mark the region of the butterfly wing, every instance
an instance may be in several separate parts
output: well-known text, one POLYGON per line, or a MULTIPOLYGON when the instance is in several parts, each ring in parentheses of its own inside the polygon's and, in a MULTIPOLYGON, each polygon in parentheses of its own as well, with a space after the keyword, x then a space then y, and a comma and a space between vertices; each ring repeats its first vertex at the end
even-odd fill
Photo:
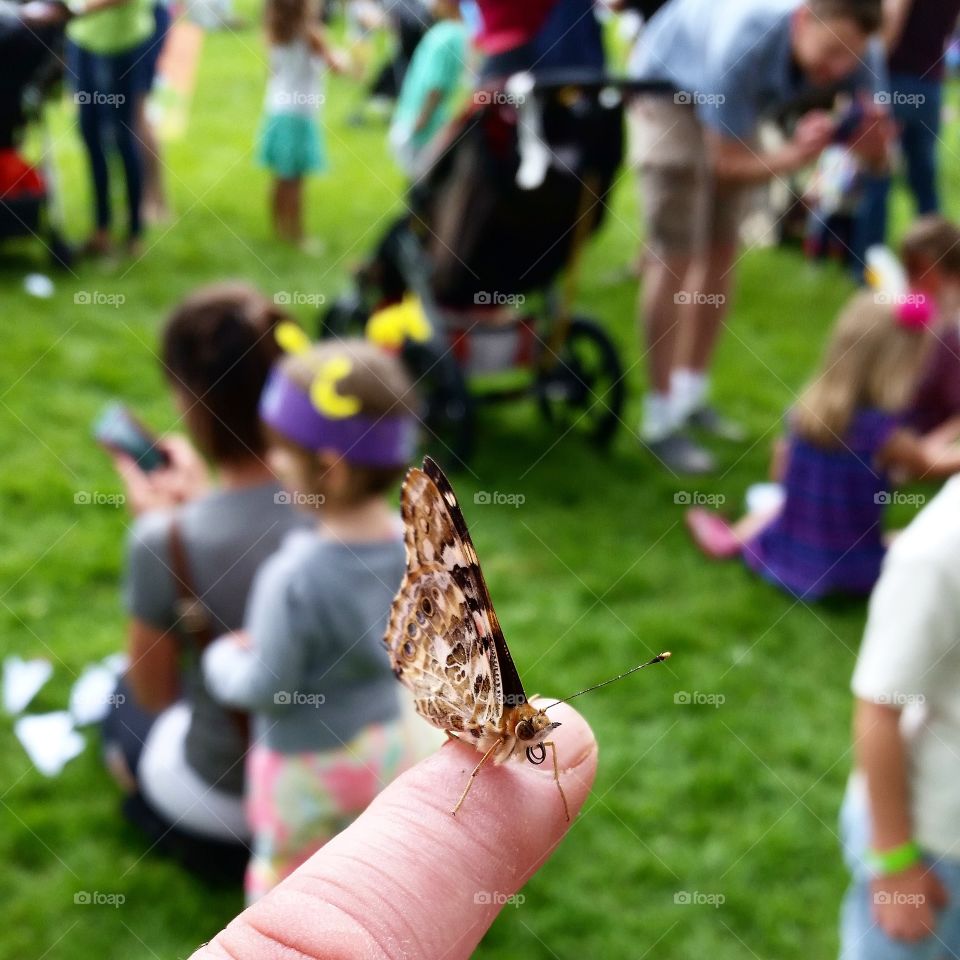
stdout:
POLYGON ((401 499, 407 560, 405 576, 393 604, 385 641, 396 675, 413 693, 418 712, 435 725, 448 731, 474 731, 500 723, 505 707, 525 703, 525 694, 500 628, 466 523, 449 482, 435 462, 426 457, 423 470, 411 469, 404 482, 401 499))

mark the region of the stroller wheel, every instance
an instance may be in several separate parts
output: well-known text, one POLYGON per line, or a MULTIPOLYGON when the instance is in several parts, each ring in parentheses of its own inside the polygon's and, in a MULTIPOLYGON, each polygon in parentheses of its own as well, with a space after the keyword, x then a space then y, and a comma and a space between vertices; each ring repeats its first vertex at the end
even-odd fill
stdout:
POLYGON ((570 323, 566 339, 552 368, 539 373, 536 390, 540 410, 548 421, 564 429, 580 429, 601 445, 607 445, 612 439, 620 420, 625 397, 624 374, 615 346, 603 329, 593 320, 576 316, 570 323))
POLYGON ((450 352, 441 352, 434 343, 424 343, 408 340, 403 347, 403 359, 423 403, 423 445, 426 451, 445 468, 455 470, 465 465, 472 455, 475 441, 475 403, 469 392, 462 372, 450 352))

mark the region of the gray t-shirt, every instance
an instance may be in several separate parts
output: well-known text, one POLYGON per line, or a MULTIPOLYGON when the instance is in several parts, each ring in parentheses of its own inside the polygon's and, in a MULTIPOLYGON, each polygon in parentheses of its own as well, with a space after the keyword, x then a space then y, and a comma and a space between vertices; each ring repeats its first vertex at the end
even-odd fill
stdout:
MULTIPOLYGON (((253 578, 260 564, 280 546, 287 533, 309 521, 287 504, 275 499, 281 488, 273 483, 235 490, 220 490, 186 504, 176 512, 193 586, 209 613, 213 635, 241 628, 253 578)), ((243 793, 243 757, 246 745, 242 730, 234 717, 211 697, 201 680, 198 651, 193 649, 185 636, 182 663, 182 693, 193 709, 185 747, 188 764, 207 782, 230 794, 243 793)), ((170 630, 175 624, 177 595, 171 570, 169 535, 173 512, 156 510, 137 518, 128 540, 124 595, 128 614, 159 630, 170 630)))
MULTIPOLYGON (((813 91, 794 65, 791 41, 791 19, 804 0, 672 0, 651 19, 631 59, 630 73, 638 79, 667 81, 675 87, 683 101, 694 105, 701 123, 728 138, 749 141, 754 138, 759 120, 784 110, 813 91)), ((857 69, 842 85, 844 90, 876 93, 886 86, 886 71, 880 42, 873 42, 857 69)))
POLYGON ((366 726, 392 721, 399 716, 398 686, 382 643, 391 605, 404 573, 405 560, 402 538, 368 543, 343 543, 313 531, 291 533, 281 548, 257 573, 245 622, 253 645, 245 649, 227 639, 212 644, 204 654, 203 669, 208 688, 223 702, 255 713, 255 737, 269 748, 285 754, 322 751, 342 747, 366 726))

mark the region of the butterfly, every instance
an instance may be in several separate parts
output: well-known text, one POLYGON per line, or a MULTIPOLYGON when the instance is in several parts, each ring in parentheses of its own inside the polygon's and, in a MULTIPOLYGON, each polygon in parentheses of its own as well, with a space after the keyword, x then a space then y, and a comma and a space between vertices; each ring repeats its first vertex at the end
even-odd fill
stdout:
MULTIPOLYGON (((567 821, 570 814, 559 776, 556 747, 549 736, 560 724, 528 701, 495 612, 464 517, 449 481, 435 462, 427 456, 421 469, 409 469, 401 490, 401 505, 406 553, 406 572, 392 606, 385 642, 396 677, 412 691, 418 713, 453 739, 473 744, 481 756, 452 812, 456 816, 479 772, 486 762, 502 763, 522 748, 528 761, 538 766, 545 761, 547 748, 552 750, 553 771, 567 821)), ((667 652, 623 674, 573 695, 577 696, 670 656, 667 652)))

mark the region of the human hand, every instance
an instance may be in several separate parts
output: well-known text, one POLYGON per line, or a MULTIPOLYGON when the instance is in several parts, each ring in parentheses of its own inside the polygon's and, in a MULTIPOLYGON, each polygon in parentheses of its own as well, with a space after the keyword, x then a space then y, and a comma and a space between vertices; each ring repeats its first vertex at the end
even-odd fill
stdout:
POLYGON ((907 941, 917 941, 929 936, 936 928, 936 910, 946 905, 949 899, 947 891, 937 876, 926 866, 919 863, 897 873, 875 878, 871 881, 871 888, 874 918, 886 935, 892 939, 907 941))
MULTIPOLYGON (((568 829, 549 759, 540 767, 512 760, 482 768, 456 818, 449 813, 481 755, 468 745, 452 741, 389 785, 357 820, 260 901, 246 910, 193 956, 192 960, 277 960, 292 956, 329 960, 443 957, 447 960, 467 959, 504 905, 545 862, 568 829)), ((586 721, 567 704, 551 708, 551 716, 563 723, 554 733, 561 779, 572 816, 583 806, 593 781, 597 762, 597 745, 586 721)))
POLYGON ((71 13, 65 4, 51 0, 29 0, 19 8, 18 13, 23 22, 34 27, 58 26, 68 21, 71 17, 71 13))
POLYGON ((195 498, 207 490, 209 486, 209 475, 204 461, 186 438, 178 435, 172 435, 157 441, 157 446, 164 451, 168 459, 167 465, 149 472, 142 470, 131 456, 121 453, 113 453, 113 462, 125 485, 128 505, 134 515, 158 509, 166 509, 195 498))
POLYGON ((794 166, 799 168, 814 160, 833 139, 836 127, 835 121, 829 112, 822 110, 812 110, 802 116, 796 124, 793 135, 787 144, 794 166))

